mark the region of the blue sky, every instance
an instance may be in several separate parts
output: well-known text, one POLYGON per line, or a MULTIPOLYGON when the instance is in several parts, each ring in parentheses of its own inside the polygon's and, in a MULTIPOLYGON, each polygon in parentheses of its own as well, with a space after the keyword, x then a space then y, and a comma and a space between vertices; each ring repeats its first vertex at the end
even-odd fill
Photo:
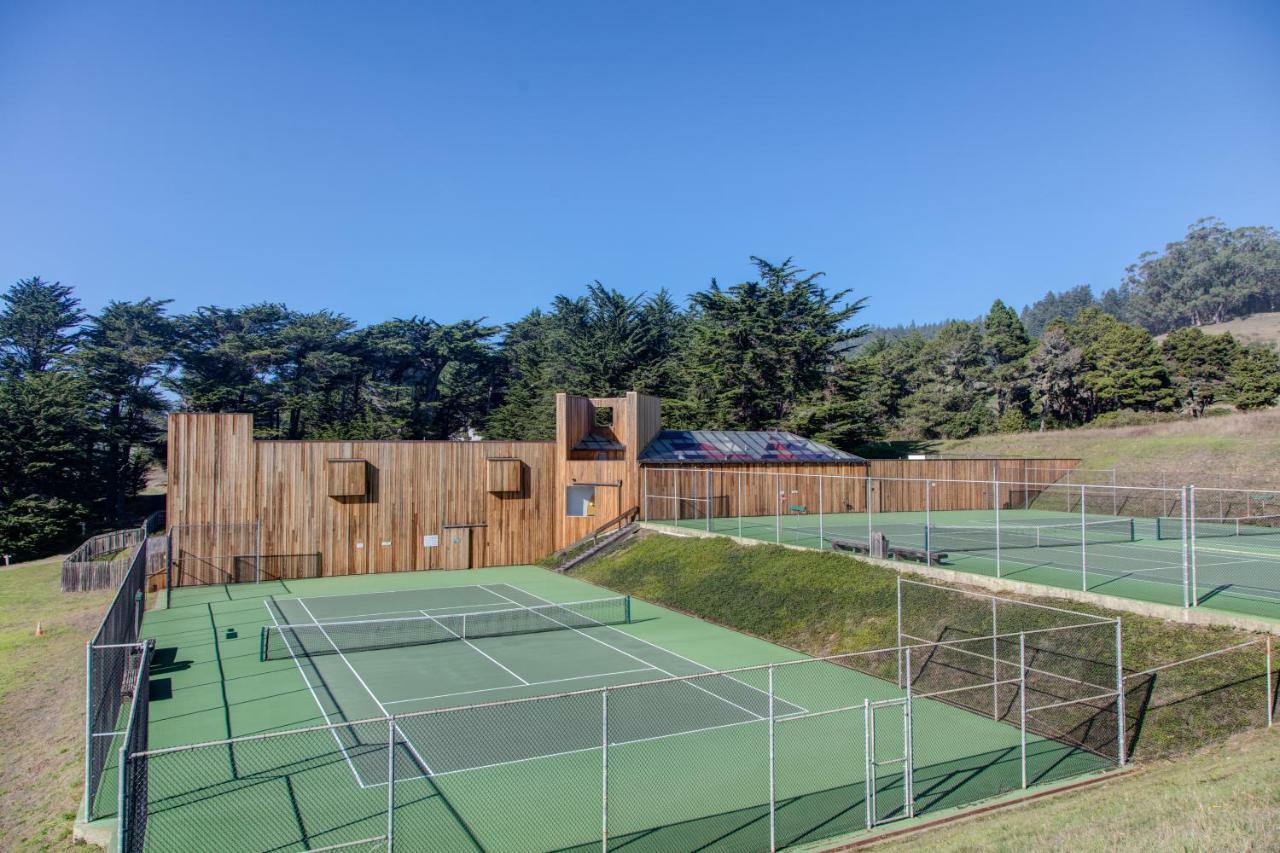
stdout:
POLYGON ((1054 288, 1113 286, 1143 250, 1158 250, 1200 216, 1280 227, 1280 3, 1150 3, 419 3, 62 3, 0 2, 0 284, 34 274, 74 285, 90 310, 112 298, 172 297, 176 310, 277 299, 299 309, 331 308, 365 323, 416 314, 446 321, 482 316, 505 322, 595 279, 631 294, 666 287, 681 298, 717 277, 725 285, 749 276, 748 256, 787 257, 870 300, 862 319, 882 324, 976 316, 997 296, 1019 306, 1054 288))

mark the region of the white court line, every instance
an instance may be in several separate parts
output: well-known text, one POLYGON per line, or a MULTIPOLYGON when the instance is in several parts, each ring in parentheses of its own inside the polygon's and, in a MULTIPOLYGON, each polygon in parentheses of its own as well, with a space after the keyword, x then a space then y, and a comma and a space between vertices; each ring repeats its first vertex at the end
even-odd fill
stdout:
MULTIPOLYGON (((451 629, 425 611, 417 611, 428 617, 433 622, 507 673, 518 680, 523 685, 529 685, 528 681, 492 656, 482 650, 464 636, 451 629)), ((465 616, 463 622, 465 626, 465 616)))
MULTIPOLYGON (((390 713, 377 697, 345 655, 328 634, 307 606, 304 599, 295 599, 318 627, 321 633, 331 645, 348 668, 378 706, 384 716, 389 717, 390 713)), ((406 745, 425 769, 428 775, 434 775, 430 766, 420 754, 410 740, 406 739, 406 745)))
MULTIPOLYGON (((482 693, 516 689, 517 685, 506 685, 498 687, 484 688, 396 700, 390 700, 383 704, 389 705, 445 698, 482 693)), ((528 686, 539 686, 617 675, 657 671, 652 667, 641 668, 591 674, 541 681, 528 682, 528 686)), ((612 686, 627 686, 625 685, 609 685, 612 686)))
MULTIPOLYGON (((326 595, 316 595, 306 596, 307 599, 312 601, 336 598, 360 598, 387 595, 403 595, 407 593, 428 592, 442 592, 460 590, 479 590, 489 592, 482 584, 471 584, 446 587, 430 588, 416 588, 374 591, 355 593, 334 593, 326 595)), ((283 599, 287 600, 298 600, 296 599, 283 599)))
MULTIPOLYGON (((332 725, 329 715, 317 695, 298 658, 294 655, 291 644, 283 632, 279 632, 284 640, 291 658, 297 667, 300 675, 303 679, 327 724, 332 725)), ((337 733, 337 729, 330 729, 332 734, 356 780, 359 787, 364 788, 368 787, 364 782, 337 733)), ((266 607, 274 625, 278 628, 280 624, 270 606, 269 599, 263 599, 264 606, 266 607)))
MULTIPOLYGON (((698 667, 705 673, 711 673, 716 671, 692 659, 632 634, 628 633, 610 625, 602 625, 606 628, 628 638, 652 647, 660 651, 681 659, 698 667)), ((749 689, 759 693, 767 698, 769 694, 767 690, 764 690, 733 677, 726 675, 725 677, 740 684, 749 689)), ((534 594, 524 590, 519 590, 525 594, 549 604, 555 604, 534 594)), ((799 708, 807 713, 809 711, 794 703, 786 702, 794 707, 799 708)), ((492 590, 489 586, 485 589, 505 598, 502 594, 492 590)), ((518 604, 520 602, 512 602, 518 604)))
MULTIPOLYGON (((454 769, 432 774, 431 778, 435 778, 462 773, 524 763, 600 750, 601 746, 591 746, 495 762, 488 764, 454 769)), ((622 741, 610 741, 610 747, 624 746, 725 729, 764 722, 768 718, 759 718, 679 731, 622 741)), ((841 711, 862 711, 863 705, 831 711, 816 712, 824 716, 841 711)), ((425 775, 403 778, 397 777, 397 783, 427 778, 425 775)), ((793 714, 775 718, 776 721, 800 718, 793 714)), ((386 783, 375 783, 367 787, 377 787, 386 783)), ((812 713, 805 710, 804 714, 812 713)))
POLYGON ((324 624, 333 624, 348 621, 360 621, 370 617, 385 616, 410 616, 420 613, 428 615, 450 615, 446 611, 461 611, 465 613, 476 613, 493 612, 489 609, 477 609, 482 608, 501 609, 507 607, 505 602, 498 601, 479 605, 455 605, 427 608, 390 611, 383 611, 359 614, 344 614, 338 618, 326 620, 324 624))
MULTIPOLYGON (((681 678, 675 674, 654 664, 591 635, 587 634, 580 629, 569 626, 562 622, 544 614, 540 614, 549 620, 561 625, 589 639, 626 656, 645 664, 654 669, 673 678, 681 678)), ((764 719, 766 718, 701 686, 690 681, 682 681, 684 683, 720 700, 749 714, 757 719, 764 719)), ((711 670, 698 663, 673 652, 668 653, 694 664, 700 668, 705 672, 713 672, 711 670)), ((512 603, 522 607, 528 607, 528 604, 522 604, 499 593, 491 589, 485 588, 506 599, 512 603)), ((554 605, 554 603, 526 591, 520 590, 522 592, 549 605, 554 605)), ((607 627, 618 632, 628 637, 633 637, 633 635, 627 634, 609 626, 601 626, 607 627)), ((639 640, 663 651, 668 651, 647 641, 639 640)), ((733 680, 750 687, 743 682, 730 678, 733 680)), ((696 676, 703 673, 695 673, 696 676)))

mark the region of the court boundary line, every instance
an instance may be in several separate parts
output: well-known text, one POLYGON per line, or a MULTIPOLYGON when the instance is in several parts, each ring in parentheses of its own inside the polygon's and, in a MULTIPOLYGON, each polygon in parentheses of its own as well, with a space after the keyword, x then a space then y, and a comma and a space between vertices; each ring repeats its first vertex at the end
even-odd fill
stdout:
MULTIPOLYGON (((387 705, 467 695, 504 690, 515 690, 522 685, 506 685, 497 687, 485 688, 441 694, 386 701, 387 705)), ((634 669, 590 674, 543 681, 528 682, 527 686, 537 686, 625 674, 644 672, 658 672, 652 666, 634 669)), ((623 687, 630 686, 630 682, 616 685, 607 685, 611 687, 623 687)))
MULTIPOLYGON (((290 652, 290 656, 322 715, 327 725, 331 727, 342 724, 333 723, 323 705, 320 701, 310 680, 307 676, 298 657, 293 653, 292 646, 286 639, 286 646, 290 652)), ((331 732, 337 745, 342 753, 359 787, 363 789, 367 787, 337 733, 337 728, 331 728, 331 732)), ((263 599, 263 603, 276 627, 280 624, 271 609, 269 602, 274 600, 269 596, 263 599)))
POLYGON ((453 635, 467 646, 519 681, 523 685, 527 686, 529 682, 517 673, 478 647, 465 636, 456 632, 425 611, 419 611, 436 624, 453 635))
MULTIPOLYGON (((308 608, 304 599, 296 599, 307 614, 320 629, 321 633, 335 649, 341 659, 374 701, 385 718, 391 715, 346 656, 324 629, 308 608)), ((408 749, 420 763, 429 775, 434 775, 432 768, 410 740, 406 737, 405 742, 408 749)), ((389 743, 388 749, 392 748, 389 743)))
MULTIPOLYGON (((631 639, 633 639, 651 647, 686 661, 702 669, 703 673, 695 673, 692 675, 697 675, 716 672, 716 670, 709 668, 699 662, 639 637, 620 630, 613 625, 602 625, 600 626, 631 639)), ((649 662, 637 657, 598 638, 587 634, 576 628, 569 626, 564 626, 570 629, 606 646, 652 667, 658 671, 674 678, 680 677, 660 667, 655 666, 649 662)), ((767 719, 733 702, 708 691, 697 685, 693 685, 713 696, 731 704, 753 715, 760 719, 767 719)), ((747 688, 767 697, 768 695, 767 691, 763 690, 731 676, 724 676, 733 681, 747 688)), ((504 584, 547 604, 555 604, 542 597, 516 586, 513 584, 504 584)), ((520 603, 508 598, 514 605, 521 606, 520 603)), ((503 594, 499 592, 494 593, 500 596, 506 598, 503 594)), ((551 619, 559 624, 564 625, 557 620, 551 619)))

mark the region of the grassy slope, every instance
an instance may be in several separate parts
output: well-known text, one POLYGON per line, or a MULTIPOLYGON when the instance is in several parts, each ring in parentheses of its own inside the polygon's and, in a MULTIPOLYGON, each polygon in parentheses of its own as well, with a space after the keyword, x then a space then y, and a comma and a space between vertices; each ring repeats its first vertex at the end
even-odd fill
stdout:
POLYGON ((1120 849, 1173 850, 1273 850, 1275 826, 1280 825, 1280 729, 1244 733, 1184 760, 1156 762, 1128 777, 1116 779, 1091 788, 1011 808, 875 846, 876 851, 918 850, 924 844, 932 851, 1110 851, 1120 849))
POLYGON ((0 570, 0 736, 4 745, 4 761, 0 762, 0 850, 60 850, 70 848, 72 826, 83 783, 84 644, 100 622, 112 591, 63 595, 59 590, 59 558, 54 558, 0 570), (46 635, 37 638, 33 632, 37 621, 41 622, 46 635))
MULTIPOLYGON (((1164 671, 1154 682, 1132 681, 1127 694, 1131 714, 1151 688, 1134 754, 1140 771, 1099 787, 1022 806, 887 845, 896 848, 956 850, 1270 849, 1268 840, 1280 814, 1280 730, 1257 730, 1264 721, 1261 652, 1254 650, 1210 658, 1200 664, 1164 671), (1200 753, 1173 762, 1156 758, 1199 749, 1200 753)), ((894 572, 836 555, 800 552, 767 546, 743 547, 722 539, 688 540, 652 534, 623 549, 588 563, 575 573, 597 583, 663 603, 813 653, 891 644, 894 634, 894 572)), ((1133 672, 1248 639, 1248 635, 1226 629, 1185 626, 1123 613, 1126 670, 1133 672)))
MULTIPOLYGON (((772 546, 738 546, 726 539, 684 539, 655 534, 582 566, 574 574, 595 583, 676 608, 803 651, 818 654, 893 646, 895 641, 895 571, 859 562, 840 555, 798 551, 772 546)), ((1130 711, 1144 710, 1133 753, 1138 758, 1181 752, 1264 721, 1265 715, 1263 654, 1259 647, 1212 658, 1191 667, 1166 671, 1151 682, 1133 681, 1128 685, 1130 711)), ((1079 605, 1081 610, 1122 618, 1126 670, 1132 673, 1252 639, 1251 635, 1230 629, 1185 625, 1079 605)))
POLYGON ((1217 486, 1221 482, 1265 488, 1280 488, 1275 468, 1280 460, 1280 407, 1251 413, 1240 413, 1198 420, 1102 429, 1083 429, 991 435, 939 444, 935 449, 948 454, 1016 456, 1062 456, 1082 458, 1084 468, 1118 468, 1121 484, 1159 485, 1164 474, 1170 487, 1190 483, 1200 486, 1217 486))
MULTIPOLYGON (((1210 334, 1230 333, 1241 343, 1260 343, 1275 348, 1280 348, 1280 312, 1256 314, 1248 317, 1200 327, 1204 332, 1210 334)), ((1163 339, 1162 335, 1157 339, 1163 339)))

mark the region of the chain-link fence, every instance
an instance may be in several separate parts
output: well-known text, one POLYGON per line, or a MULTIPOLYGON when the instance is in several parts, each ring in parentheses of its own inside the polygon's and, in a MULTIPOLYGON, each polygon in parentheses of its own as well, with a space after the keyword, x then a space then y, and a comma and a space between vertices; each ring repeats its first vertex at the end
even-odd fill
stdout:
POLYGON ((858 553, 951 568, 977 574, 1187 607, 1206 605, 1257 615, 1280 614, 1280 492, 1135 486, 1070 481, 1056 468, 1041 479, 984 481, 667 467, 646 469, 643 516, 648 522, 793 546, 858 553))
POLYGON ((904 582, 900 599, 902 641, 896 647, 545 696, 429 711, 167 749, 139 750, 126 756, 123 850, 186 850, 216 841, 219 850, 344 849, 667 849, 778 849, 957 806, 1040 783, 1116 767, 1123 762, 1123 730, 1117 727, 1116 623, 1068 611, 958 596, 942 588, 904 582))
POLYGON ((140 677, 144 682, 143 647, 139 640, 142 615, 145 608, 146 550, 143 545, 135 545, 127 569, 95 635, 86 645, 85 784, 84 815, 91 820, 113 812, 116 806, 115 774, 108 771, 130 717, 130 700, 136 693, 140 677))

